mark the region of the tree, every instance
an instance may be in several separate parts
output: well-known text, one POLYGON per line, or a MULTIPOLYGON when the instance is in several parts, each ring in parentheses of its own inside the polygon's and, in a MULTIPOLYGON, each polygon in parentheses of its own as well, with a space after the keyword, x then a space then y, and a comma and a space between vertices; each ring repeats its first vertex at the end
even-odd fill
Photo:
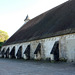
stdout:
POLYGON ((8 36, 7 32, 0 30, 0 42, 3 42, 7 40, 9 36, 8 36))
POLYGON ((0 30, 0 50, 3 44, 8 38, 9 37, 7 33, 7 32, 0 30))
POLYGON ((1 48, 4 43, 5 42, 0 42, 0 50, 1 48))

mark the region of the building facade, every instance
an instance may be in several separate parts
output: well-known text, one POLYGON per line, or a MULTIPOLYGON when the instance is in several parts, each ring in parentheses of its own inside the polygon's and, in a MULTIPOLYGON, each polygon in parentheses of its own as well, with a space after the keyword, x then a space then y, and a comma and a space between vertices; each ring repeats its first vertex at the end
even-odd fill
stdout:
MULTIPOLYGON (((73 34, 72 34, 60 36, 49 38, 37 40, 28 42, 19 43, 6 46, 3 46, 1 50, 2 51, 3 49, 5 53, 9 48, 9 53, 7 53, 7 55, 10 55, 7 57, 12 58, 12 54, 11 56, 10 53, 12 50, 15 50, 14 53, 15 58, 19 58, 18 57, 16 54, 18 53, 20 46, 21 47, 23 48, 21 49, 20 50, 23 51, 19 53, 21 53, 21 57, 25 59, 28 59, 28 55, 27 57, 26 53, 24 53, 26 50, 29 44, 30 46, 29 50, 30 48, 30 52, 28 53, 30 57, 29 59, 33 59, 40 60, 41 59, 46 60, 47 59, 54 60, 54 56, 56 55, 52 54, 51 53, 52 49, 56 41, 57 42, 58 40, 59 46, 58 44, 59 50, 59 59, 66 59, 68 61, 72 61, 70 62, 75 61, 75 33, 73 34), (40 42, 40 47, 38 49, 36 53, 34 53, 36 50, 39 44, 40 42), (15 48, 15 49, 12 48, 16 47, 15 48)), ((4 57, 6 57, 6 54, 5 55, 4 53, 4 57)))
POLYGON ((7 40, 1 49, 1 57, 13 58, 20 59, 20 58, 29 59, 42 60, 40 59, 47 60, 53 60, 58 61, 63 59, 68 61, 73 62, 75 61, 75 10, 74 5, 75 7, 75 1, 73 0, 69 1, 68 1, 48 11, 30 20, 28 16, 27 16, 25 20, 25 24, 12 36, 7 40))

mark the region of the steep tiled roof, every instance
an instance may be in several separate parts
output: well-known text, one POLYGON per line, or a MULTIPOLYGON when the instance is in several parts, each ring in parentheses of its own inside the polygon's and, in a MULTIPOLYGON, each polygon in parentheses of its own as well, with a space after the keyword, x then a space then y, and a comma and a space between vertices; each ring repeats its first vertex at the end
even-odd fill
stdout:
POLYGON ((29 41, 34 40, 42 39, 50 37, 62 35, 67 34, 74 33, 75 31, 75 0, 71 0, 73 1, 68 1, 50 10, 32 19, 21 27, 14 35, 10 37, 4 45, 12 44, 17 43, 29 41))

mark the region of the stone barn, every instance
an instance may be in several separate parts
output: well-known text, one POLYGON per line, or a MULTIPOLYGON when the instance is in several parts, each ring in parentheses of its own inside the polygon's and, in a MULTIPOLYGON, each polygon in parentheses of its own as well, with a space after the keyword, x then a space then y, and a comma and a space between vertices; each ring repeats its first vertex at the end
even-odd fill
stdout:
POLYGON ((13 35, 6 41, 1 49, 2 58, 3 57, 10 58, 14 58, 21 59, 19 58, 29 59, 42 60, 40 59, 47 60, 45 59, 49 60, 53 60, 57 61, 61 59, 66 59, 66 60, 71 62, 75 61, 75 0, 71 0, 69 1, 68 1, 48 11, 47 11, 40 15, 30 20, 28 16, 27 16, 25 20, 24 20, 25 22, 21 28, 13 35))

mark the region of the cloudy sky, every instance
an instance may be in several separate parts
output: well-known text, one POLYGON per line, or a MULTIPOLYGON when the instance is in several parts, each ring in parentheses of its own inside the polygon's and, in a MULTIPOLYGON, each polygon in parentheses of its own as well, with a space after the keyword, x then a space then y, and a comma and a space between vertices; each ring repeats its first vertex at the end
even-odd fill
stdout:
POLYGON ((9 37, 15 33, 24 23, 24 20, 27 14, 29 15, 30 19, 31 19, 44 12, 57 6, 69 0, 0 0, 0 30, 6 31, 8 33, 9 37))

